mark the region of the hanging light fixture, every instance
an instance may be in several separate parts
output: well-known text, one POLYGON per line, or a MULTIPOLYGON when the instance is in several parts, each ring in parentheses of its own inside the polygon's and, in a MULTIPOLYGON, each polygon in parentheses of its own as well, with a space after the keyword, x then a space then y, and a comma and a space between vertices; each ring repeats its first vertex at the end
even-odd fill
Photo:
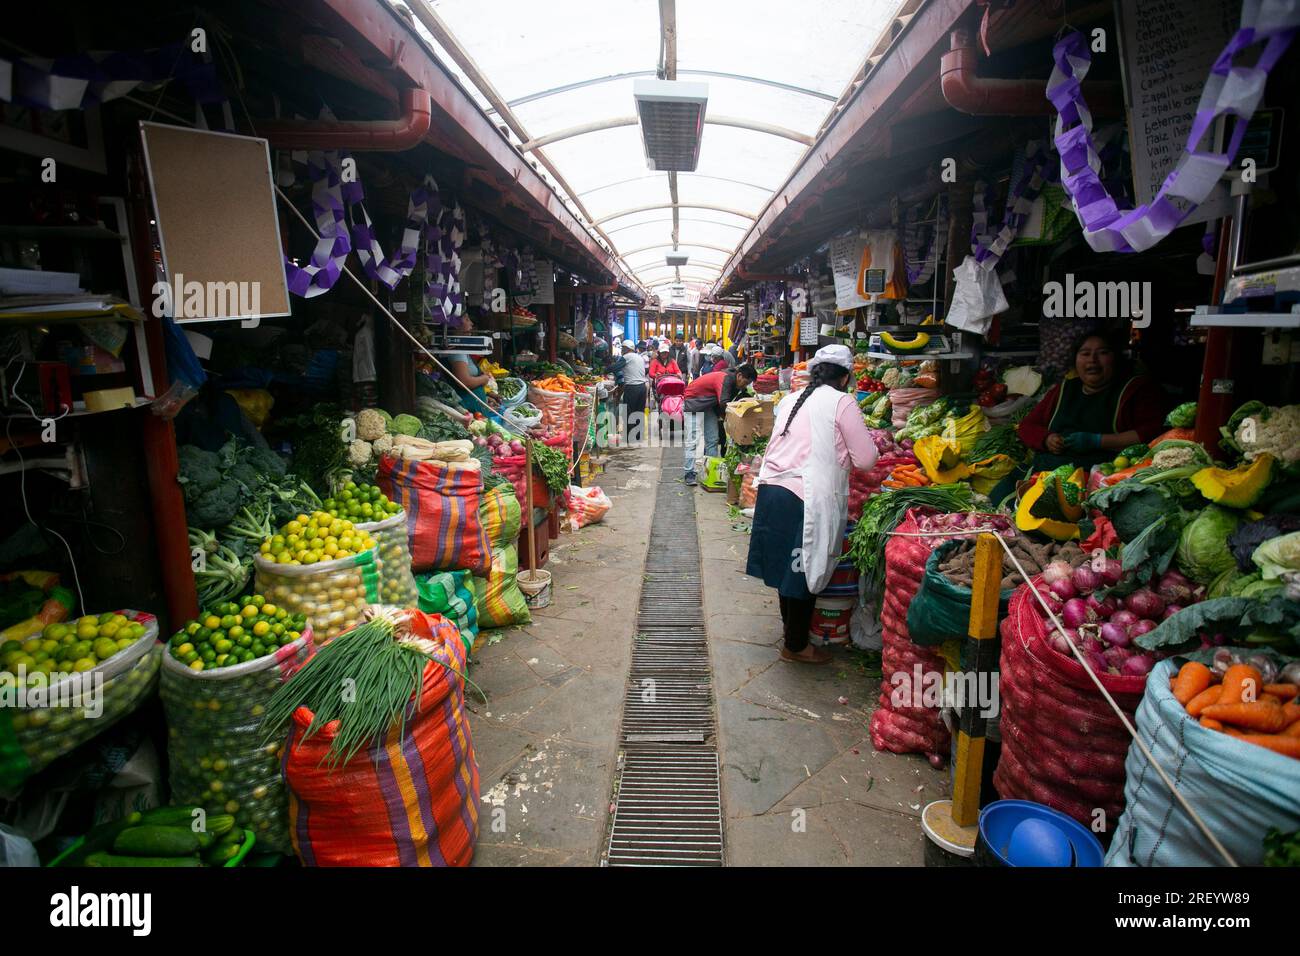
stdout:
POLYGON ((657 171, 691 172, 698 165, 708 93, 708 84, 670 80, 639 79, 634 82, 633 90, 642 133, 648 168, 657 171))

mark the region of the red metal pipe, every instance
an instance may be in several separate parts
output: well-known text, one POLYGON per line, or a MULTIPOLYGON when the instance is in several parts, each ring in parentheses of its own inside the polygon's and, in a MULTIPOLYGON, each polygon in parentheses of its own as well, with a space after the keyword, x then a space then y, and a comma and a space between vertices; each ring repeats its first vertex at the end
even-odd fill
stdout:
MULTIPOLYGON (((958 29, 950 33, 950 49, 942 55, 940 74, 941 89, 945 99, 954 109, 973 115, 1035 116, 1052 114, 1054 108, 1045 95, 1045 82, 1039 79, 1019 80, 983 78, 977 75, 978 54, 968 30, 958 29)), ((1089 107, 1095 115, 1113 114, 1119 111, 1120 93, 1117 83, 1099 83, 1088 86, 1089 107)))
POLYGON ((402 114, 398 119, 360 122, 292 121, 258 120, 255 124, 259 134, 267 138, 272 147, 285 149, 366 150, 395 152, 411 149, 420 143, 429 132, 431 125, 431 98, 428 92, 417 87, 403 89, 400 97, 402 114))
POLYGON ((576 294, 608 293, 617 291, 619 285, 615 284, 609 284, 607 285, 581 285, 573 287, 567 291, 576 294))
MULTIPOLYGON (((142 448, 153 509, 152 522, 162 584, 167 606, 166 633, 197 616, 198 606, 182 488, 178 482, 179 462, 173 423, 149 412, 142 415, 142 448)), ((132 251, 142 302, 148 302, 143 292, 153 288, 156 276, 150 229, 151 205, 143 171, 145 167, 142 153, 136 148, 131 155, 129 214, 132 219, 132 251)), ((149 385, 154 395, 161 395, 169 388, 161 321, 146 313, 146 320, 137 327, 137 333, 145 336, 153 378, 149 385)))

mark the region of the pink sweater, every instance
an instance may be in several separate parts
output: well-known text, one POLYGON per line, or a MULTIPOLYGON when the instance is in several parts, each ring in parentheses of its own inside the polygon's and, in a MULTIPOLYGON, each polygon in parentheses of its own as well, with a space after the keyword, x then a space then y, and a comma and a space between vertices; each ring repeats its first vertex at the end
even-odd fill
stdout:
MULTIPOLYGON (((856 403, 846 393, 839 403, 836 415, 835 442, 838 462, 846 469, 870 469, 876 461, 877 451, 869 430, 856 403)), ((806 405, 794 418, 785 437, 774 431, 765 453, 765 466, 774 471, 795 470, 806 462, 811 452, 811 437, 810 418, 806 405)), ((769 480, 765 483, 783 487, 803 499, 803 481, 801 477, 790 475, 769 480)))

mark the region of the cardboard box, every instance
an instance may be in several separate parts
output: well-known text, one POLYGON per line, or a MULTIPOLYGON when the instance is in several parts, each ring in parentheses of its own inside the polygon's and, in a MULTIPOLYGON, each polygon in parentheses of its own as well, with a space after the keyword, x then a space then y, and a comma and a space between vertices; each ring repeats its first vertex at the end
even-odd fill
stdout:
POLYGON ((736 407, 744 403, 733 402, 728 405, 725 420, 725 431, 729 440, 739 445, 749 445, 759 438, 770 436, 774 422, 774 402, 762 401, 756 406, 742 412, 736 407))

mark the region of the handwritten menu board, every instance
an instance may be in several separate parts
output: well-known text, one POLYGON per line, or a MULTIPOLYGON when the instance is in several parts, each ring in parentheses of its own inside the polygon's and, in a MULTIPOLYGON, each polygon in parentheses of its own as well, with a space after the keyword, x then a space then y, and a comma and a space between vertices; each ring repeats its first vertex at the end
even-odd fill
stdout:
POLYGON ((844 311, 864 306, 870 304, 870 300, 862 297, 858 292, 858 284, 861 273, 861 265, 864 243, 857 232, 832 239, 829 251, 829 261, 832 268, 837 310, 844 311))
MULTIPOLYGON (((1183 154, 1208 72, 1239 24, 1242 0, 1124 0, 1116 5, 1127 104, 1135 194, 1139 203, 1149 203, 1183 154)), ((1183 223, 1203 222, 1226 214, 1229 204, 1227 186, 1222 184, 1183 223)), ((1095 62, 1103 54, 1093 53, 1095 62)))

